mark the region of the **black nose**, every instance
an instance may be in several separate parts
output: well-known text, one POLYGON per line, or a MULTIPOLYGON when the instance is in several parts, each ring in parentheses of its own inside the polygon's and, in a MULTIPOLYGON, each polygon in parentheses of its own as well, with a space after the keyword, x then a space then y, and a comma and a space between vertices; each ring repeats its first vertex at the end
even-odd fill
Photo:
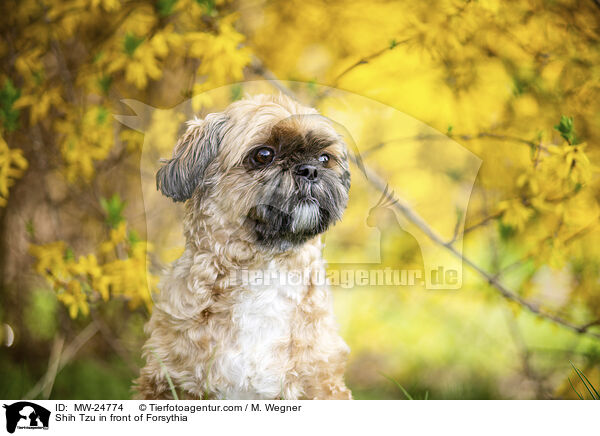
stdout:
POLYGON ((313 181, 317 179, 318 172, 316 167, 312 165, 306 164, 300 164, 302 165, 298 165, 295 169, 295 174, 300 177, 304 178, 310 181, 313 181))

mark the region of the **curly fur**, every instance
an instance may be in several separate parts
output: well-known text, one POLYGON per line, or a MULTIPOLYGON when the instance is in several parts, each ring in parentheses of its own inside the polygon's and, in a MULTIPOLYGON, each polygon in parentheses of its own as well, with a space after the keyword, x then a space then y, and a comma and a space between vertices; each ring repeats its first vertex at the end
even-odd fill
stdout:
POLYGON ((188 122, 188 129, 175 147, 173 158, 165 162, 157 176, 157 188, 175 201, 187 201, 184 221, 185 251, 170 267, 162 280, 151 318, 145 329, 149 337, 142 352, 146 362, 134 387, 138 398, 151 399, 172 398, 165 371, 177 388, 179 398, 218 399, 351 399, 351 394, 342 380, 349 349, 337 332, 329 289, 314 278, 325 269, 319 234, 341 217, 347 201, 349 175, 345 145, 330 124, 313 109, 307 108, 285 97, 258 96, 234 103, 221 113, 188 122), (244 269, 281 272, 301 272, 312 279, 294 285, 278 283, 263 285, 234 281, 235 273, 244 269), (319 183, 306 183, 293 174, 294 165, 316 159, 323 151, 332 157, 330 164, 319 168, 319 183), (250 168, 247 154, 260 144, 270 144, 278 151, 278 160, 266 168, 250 168))

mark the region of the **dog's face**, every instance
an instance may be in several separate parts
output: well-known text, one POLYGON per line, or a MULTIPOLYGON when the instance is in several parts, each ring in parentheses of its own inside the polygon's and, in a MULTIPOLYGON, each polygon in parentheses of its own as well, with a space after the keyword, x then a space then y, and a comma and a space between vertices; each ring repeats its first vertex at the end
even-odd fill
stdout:
POLYGON ((203 121, 191 121, 187 131, 177 144, 173 157, 157 173, 157 185, 163 193, 176 201, 184 201, 191 198, 210 210, 223 223, 233 231, 240 230, 253 239, 257 246, 269 249, 284 250, 303 243, 326 230, 331 224, 340 219, 347 203, 350 178, 345 144, 327 119, 321 116, 313 109, 304 107, 285 97, 258 96, 251 99, 237 102, 229 106, 223 113, 211 114, 203 121))

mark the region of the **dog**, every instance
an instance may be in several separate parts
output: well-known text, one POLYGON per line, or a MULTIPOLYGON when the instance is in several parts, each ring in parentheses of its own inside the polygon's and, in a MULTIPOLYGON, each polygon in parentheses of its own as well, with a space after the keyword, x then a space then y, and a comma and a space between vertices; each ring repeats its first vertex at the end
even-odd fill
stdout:
POLYGON ((142 353, 146 362, 133 386, 138 399, 188 398, 193 399, 351 399, 351 391, 345 386, 344 373, 349 349, 338 333, 328 285, 316 277, 325 277, 320 235, 342 217, 347 204, 350 179, 347 149, 343 140, 326 118, 286 96, 259 95, 232 103, 222 112, 189 121, 187 129, 175 146, 172 159, 164 161, 157 174, 157 189, 175 202, 185 202, 184 233, 186 240, 184 254, 169 267, 160 284, 151 318, 145 327, 148 338, 142 353), (268 283, 256 283, 238 279, 243 271, 263 271, 276 279, 268 283), (300 274, 306 280, 284 280, 290 274, 300 274))

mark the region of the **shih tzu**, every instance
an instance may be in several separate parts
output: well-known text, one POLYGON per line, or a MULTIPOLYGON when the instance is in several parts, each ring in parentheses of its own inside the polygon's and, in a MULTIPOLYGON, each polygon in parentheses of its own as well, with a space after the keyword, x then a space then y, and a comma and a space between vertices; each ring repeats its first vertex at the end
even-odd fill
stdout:
POLYGON ((176 145, 171 159, 167 160, 157 173, 157 186, 164 195, 185 204, 184 232, 186 241, 184 254, 171 265, 161 283, 151 318, 145 328, 149 338, 144 347, 145 365, 135 383, 138 398, 151 399, 172 398, 171 382, 175 387, 179 398, 222 399, 351 399, 351 392, 344 384, 344 368, 349 349, 337 332, 329 289, 317 276, 323 277, 325 269, 319 235, 341 217, 347 203, 350 178, 346 147, 341 137, 325 117, 287 97, 261 95, 230 104, 223 112, 209 114, 204 120, 194 119, 176 145), (272 279, 261 283, 240 279, 242 271, 262 271, 272 279), (290 274, 299 274, 305 279, 288 281, 290 274))

